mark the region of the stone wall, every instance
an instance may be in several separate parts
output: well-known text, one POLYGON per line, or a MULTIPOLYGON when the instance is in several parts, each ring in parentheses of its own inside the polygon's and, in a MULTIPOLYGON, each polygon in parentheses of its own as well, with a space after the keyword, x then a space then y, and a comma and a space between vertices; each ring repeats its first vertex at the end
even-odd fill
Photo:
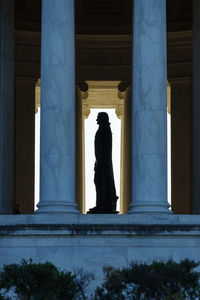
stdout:
POLYGON ((135 260, 139 262, 144 261, 149 263, 153 260, 174 259, 172 260, 179 261, 185 258, 199 260, 200 246, 200 222, 198 216, 174 215, 141 215, 137 214, 133 215, 63 215, 53 215, 42 215, 2 216, 0 222, 0 265, 18 262, 22 259, 27 259, 32 258, 34 262, 40 262, 51 261, 62 269, 71 270, 79 268, 93 272, 96 278, 94 285, 103 279, 102 267, 109 265, 119 267, 126 266, 128 262, 135 260))

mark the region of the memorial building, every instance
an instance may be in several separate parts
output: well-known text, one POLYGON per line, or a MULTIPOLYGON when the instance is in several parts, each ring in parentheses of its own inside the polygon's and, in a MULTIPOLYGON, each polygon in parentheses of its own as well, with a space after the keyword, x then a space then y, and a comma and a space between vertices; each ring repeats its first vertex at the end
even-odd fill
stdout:
POLYGON ((35 261, 50 261, 65 269, 83 268, 96 273, 97 279, 101 279, 103 265, 123 266, 130 260, 148 261, 171 258, 178 261, 187 257, 199 261, 200 241, 200 38, 200 0, 9 0, 0 0, 0 189, 0 265, 31 258, 35 261), (113 108, 121 121, 120 196, 120 214, 86 214, 85 201, 85 148, 84 123, 92 108, 113 108), (34 201, 35 143, 35 119, 39 106, 41 111, 40 152, 40 198, 36 210, 34 201), (171 194, 171 203, 168 203, 167 186, 167 178, 170 178, 171 194), (170 158, 171 177, 167 177, 167 162, 170 158), (171 126, 167 126, 167 115, 171 121, 171 126), (167 147, 167 131, 171 150, 167 147))

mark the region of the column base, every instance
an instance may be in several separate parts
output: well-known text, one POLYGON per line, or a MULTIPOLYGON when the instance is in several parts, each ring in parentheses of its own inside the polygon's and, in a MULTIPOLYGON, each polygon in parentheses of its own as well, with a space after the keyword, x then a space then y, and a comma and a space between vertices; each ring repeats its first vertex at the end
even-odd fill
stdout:
POLYGON ((168 204, 164 204, 156 203, 152 204, 148 203, 135 203, 135 204, 130 206, 130 208, 128 212, 129 214, 138 213, 143 213, 147 214, 158 213, 172 214, 173 212, 169 209, 170 205, 168 204))
POLYGON ((47 202, 43 203, 38 203, 37 205, 38 209, 34 212, 37 214, 42 213, 49 213, 54 214, 52 213, 59 214, 80 214, 80 213, 75 203, 73 202, 69 203, 71 202, 66 203, 64 202, 55 202, 57 203, 51 202, 47 202))

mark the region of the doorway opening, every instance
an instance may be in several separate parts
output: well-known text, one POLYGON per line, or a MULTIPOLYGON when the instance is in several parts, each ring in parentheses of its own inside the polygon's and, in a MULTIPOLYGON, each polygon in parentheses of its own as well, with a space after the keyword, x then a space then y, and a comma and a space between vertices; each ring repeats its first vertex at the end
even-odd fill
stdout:
POLYGON ((127 96, 128 84, 123 84, 119 81, 87 81, 78 86, 77 99, 77 130, 76 134, 77 140, 76 144, 77 146, 77 167, 76 172, 77 176, 76 180, 77 192, 77 201, 81 213, 87 213, 88 209, 94 207, 96 203, 96 192, 94 182, 94 165, 95 161, 94 148, 94 139, 98 126, 96 122, 97 114, 103 111, 109 113, 109 121, 111 124, 112 137, 113 141, 112 155, 115 183, 117 195, 119 199, 117 202, 117 210, 121 213, 126 213, 129 205, 130 193, 130 185, 129 181, 130 177, 126 170, 130 170, 130 132, 127 120, 130 119, 130 109, 127 109, 127 103, 131 104, 127 96), (129 118, 125 117, 128 111, 129 115, 129 118), (129 178, 124 181, 124 178, 129 178), (129 144, 127 145, 127 140, 129 144))
POLYGON ((120 164, 121 132, 121 120, 117 116, 114 109, 107 109, 102 108, 98 109, 91 109, 89 116, 84 122, 85 132, 85 211, 87 212, 88 210, 96 205, 96 194, 95 187, 93 179, 94 179, 94 164, 95 160, 94 149, 94 144, 95 134, 98 128, 96 121, 98 113, 102 111, 108 113, 112 134, 112 157, 114 177, 115 183, 116 193, 119 198, 117 202, 117 211, 120 211, 120 164))

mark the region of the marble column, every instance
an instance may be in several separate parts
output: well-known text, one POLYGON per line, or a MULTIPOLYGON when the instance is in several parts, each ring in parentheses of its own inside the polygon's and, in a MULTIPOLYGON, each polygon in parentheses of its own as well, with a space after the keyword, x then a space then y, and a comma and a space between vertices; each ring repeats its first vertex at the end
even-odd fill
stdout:
POLYGON ((0 214, 8 214, 12 213, 13 203, 13 189, 14 181, 13 177, 14 157, 13 147, 14 137, 13 132, 14 134, 14 0, 0 0, 0 214))
POLYGON ((133 35, 133 70, 132 93, 132 200, 130 206, 129 213, 171 213, 167 199, 167 102, 166 49, 166 0, 134 0, 133 35))
POLYGON ((193 214, 200 214, 200 4, 199 0, 194 0, 193 3, 193 214))
POLYGON ((37 213, 78 213, 77 205, 75 199, 75 60, 74 37, 74 0, 42 0, 42 43, 41 66, 41 151, 40 192, 40 200, 38 207, 37 213))

